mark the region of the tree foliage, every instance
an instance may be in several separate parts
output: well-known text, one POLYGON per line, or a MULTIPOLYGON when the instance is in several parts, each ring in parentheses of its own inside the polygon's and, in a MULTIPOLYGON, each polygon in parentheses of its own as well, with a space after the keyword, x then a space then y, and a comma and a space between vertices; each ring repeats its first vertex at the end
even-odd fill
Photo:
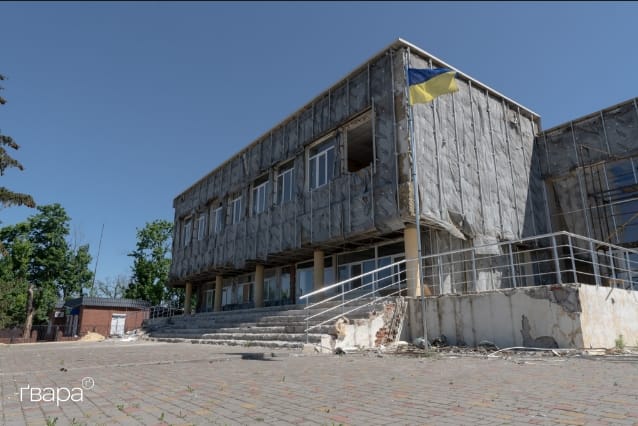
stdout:
POLYGON ((49 313, 56 301, 61 297, 65 299, 82 294, 82 290, 90 287, 93 275, 89 268, 91 258, 87 244, 74 249, 68 242, 70 217, 59 203, 37 207, 38 213, 31 216, 26 221, 0 229, 0 241, 4 245, 6 253, 0 259, 0 281, 9 296, 4 298, 3 304, 11 314, 6 314, 0 327, 26 323, 25 329, 30 329, 30 323, 42 323, 46 321, 49 313))
MULTIPOLYGON (((0 176, 4 175, 6 170, 12 168, 18 168, 19 170, 23 170, 23 165, 17 160, 12 157, 6 149, 18 150, 19 146, 10 136, 2 134, 0 129, 0 176)), ((3 206, 22 205, 30 207, 35 207, 35 203, 32 197, 27 194, 14 192, 3 186, 0 186, 0 202, 3 206)), ((3 105, 8 101, 0 95, 0 105, 3 105)), ((6 80, 6 77, 0 74, 0 81, 6 80)), ((0 90, 4 90, 2 86, 0 86, 0 90)))
POLYGON ((93 298, 94 297, 120 298, 124 295, 130 281, 130 277, 121 274, 114 277, 116 278, 108 277, 103 280, 97 280, 95 284, 91 289, 90 294, 93 298))
POLYGON ((128 255, 135 259, 132 268, 132 277, 128 288, 125 293, 125 297, 145 300, 150 302, 154 305, 158 305, 175 297, 176 292, 167 288, 170 264, 170 253, 172 242, 172 236, 173 226, 171 222, 164 220, 157 220, 146 223, 145 227, 137 230, 137 240, 136 249, 128 255))

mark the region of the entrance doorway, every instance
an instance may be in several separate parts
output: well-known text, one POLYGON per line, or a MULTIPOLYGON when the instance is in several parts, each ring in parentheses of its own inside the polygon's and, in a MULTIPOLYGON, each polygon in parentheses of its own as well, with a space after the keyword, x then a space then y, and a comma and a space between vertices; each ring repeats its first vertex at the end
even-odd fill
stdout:
POLYGON ((110 335, 122 336, 125 330, 125 326, 126 314, 112 314, 111 327, 110 331, 110 335))

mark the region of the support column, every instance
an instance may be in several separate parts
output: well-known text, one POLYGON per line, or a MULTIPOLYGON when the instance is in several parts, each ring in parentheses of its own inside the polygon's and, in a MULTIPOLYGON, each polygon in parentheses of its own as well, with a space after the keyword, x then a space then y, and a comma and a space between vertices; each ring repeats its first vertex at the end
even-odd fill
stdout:
POLYGON ((223 278, 221 275, 217 275, 216 278, 215 290, 214 303, 214 311, 217 312, 221 311, 222 305, 223 282, 223 278))
POLYGON ((418 255, 417 230, 415 225, 411 224, 406 224, 404 231, 404 246, 406 262, 407 294, 408 297, 417 297, 421 295, 420 282, 420 277, 418 265, 418 255))
POLYGON ((187 282, 185 286, 185 294, 184 311, 186 315, 190 315, 191 311, 191 306, 192 288, 192 284, 191 282, 187 282))
POLYGON ((321 250, 315 250, 314 253, 313 279, 313 289, 316 290, 321 289, 324 285, 324 252, 321 250))
POLYGON ((264 265, 260 264, 257 264, 255 270, 255 291, 254 293, 255 307, 259 308, 264 306, 264 265))

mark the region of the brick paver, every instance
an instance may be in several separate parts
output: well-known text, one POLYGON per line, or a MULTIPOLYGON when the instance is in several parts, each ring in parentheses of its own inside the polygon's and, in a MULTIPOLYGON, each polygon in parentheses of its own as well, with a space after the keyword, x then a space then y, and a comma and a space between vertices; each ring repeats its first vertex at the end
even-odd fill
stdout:
POLYGON ((517 357, 495 358, 446 355, 420 358, 384 355, 303 355, 294 351, 272 350, 253 347, 229 347, 206 345, 106 341, 98 343, 64 343, 0 346, 1 423, 5 425, 44 424, 57 418, 57 424, 194 425, 295 424, 309 425, 366 424, 480 425, 507 424, 623 425, 638 423, 638 358, 517 357), (82 392, 82 402, 31 402, 27 392, 20 401, 20 387, 80 387, 84 377, 93 377, 95 386, 82 392), (246 359, 253 353, 266 353, 265 359, 246 359))

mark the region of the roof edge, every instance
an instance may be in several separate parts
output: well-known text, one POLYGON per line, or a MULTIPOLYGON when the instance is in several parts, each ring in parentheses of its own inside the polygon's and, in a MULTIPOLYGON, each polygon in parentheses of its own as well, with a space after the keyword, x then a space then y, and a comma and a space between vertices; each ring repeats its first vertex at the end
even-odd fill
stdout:
POLYGON ((208 172, 173 198, 174 209, 179 198, 183 196, 202 182, 214 173, 222 168, 235 158, 250 150, 264 138, 273 133, 274 130, 282 126, 292 118, 299 115, 306 109, 329 91, 333 87, 361 71, 361 69, 390 50, 406 47, 442 66, 447 67, 454 70, 465 79, 470 80, 474 85, 484 89, 529 113, 534 118, 540 120, 540 115, 485 84, 452 66, 435 56, 402 38, 398 38, 372 55, 344 76, 328 86, 317 95, 313 97, 292 113, 286 116, 275 125, 271 127, 266 131, 258 136, 253 141, 208 172))

